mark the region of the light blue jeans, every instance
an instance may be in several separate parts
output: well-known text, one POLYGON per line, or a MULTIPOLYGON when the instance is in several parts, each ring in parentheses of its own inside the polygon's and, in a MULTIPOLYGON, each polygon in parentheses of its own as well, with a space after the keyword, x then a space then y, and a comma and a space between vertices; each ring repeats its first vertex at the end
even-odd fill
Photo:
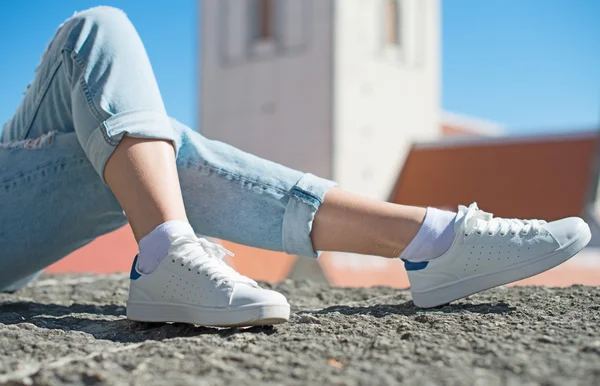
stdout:
POLYGON ((186 210, 190 221, 197 233, 252 246, 304 256, 317 256, 309 239, 313 218, 326 193, 335 183, 309 174, 305 174, 243 152, 226 144, 210 140, 167 116, 147 54, 135 29, 122 11, 107 7, 100 7, 77 13, 61 25, 43 56, 35 77, 13 118, 4 125, 0 143, 0 288, 7 288, 17 282, 26 282, 32 275, 93 240, 126 224, 127 220, 119 204, 102 178, 105 165, 123 135, 173 141, 177 151, 177 166, 186 210))

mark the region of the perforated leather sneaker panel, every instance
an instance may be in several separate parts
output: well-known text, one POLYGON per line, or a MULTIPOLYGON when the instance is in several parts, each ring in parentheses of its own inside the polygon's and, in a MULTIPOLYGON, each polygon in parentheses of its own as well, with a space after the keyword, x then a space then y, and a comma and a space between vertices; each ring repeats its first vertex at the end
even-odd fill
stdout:
POLYGON ((523 261, 543 255, 549 250, 554 250, 559 247, 558 243, 543 229, 539 235, 525 235, 517 234, 511 237, 496 235, 491 236, 471 234, 467 236, 463 233, 459 233, 455 242, 447 252, 441 258, 430 261, 428 268, 433 272, 442 268, 444 273, 459 276, 472 275, 492 269, 498 269, 510 264, 523 261), (442 258, 446 259, 443 265, 439 263, 442 258))
MULTIPOLYGON (((462 277, 484 274, 492 270, 500 270, 506 266, 525 261, 544 255, 550 250, 554 250, 560 246, 545 230, 539 234, 533 236, 529 235, 523 236, 518 234, 509 238, 497 235, 493 236, 483 235, 471 235, 467 236, 463 233, 458 233, 454 243, 446 253, 438 258, 430 261, 426 269, 428 275, 441 275, 458 279, 462 277)), ((430 287, 430 283, 425 283, 421 280, 411 281, 411 286, 416 289, 421 284, 426 284, 430 287)), ((414 271, 408 273, 416 278, 422 272, 414 271)))
POLYGON ((233 286, 228 283, 222 283, 218 285, 213 281, 211 281, 206 273, 199 273, 190 270, 171 256, 167 256, 151 275, 145 276, 136 281, 131 281, 131 287, 137 287, 146 294, 147 297, 154 301, 163 302, 172 302, 194 304, 201 304, 205 306, 218 307, 224 307, 229 305, 231 295, 233 291, 233 286))

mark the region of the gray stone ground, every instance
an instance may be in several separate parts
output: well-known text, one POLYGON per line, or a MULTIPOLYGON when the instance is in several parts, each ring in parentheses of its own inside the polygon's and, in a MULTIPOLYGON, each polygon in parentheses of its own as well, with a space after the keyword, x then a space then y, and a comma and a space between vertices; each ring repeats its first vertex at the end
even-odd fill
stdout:
POLYGON ((128 282, 123 275, 105 276, 43 276, 32 286, 16 293, 0 295, 0 384, 18 385, 27 384, 54 385, 58 384, 215 385, 251 384, 333 385, 422 384, 460 385, 534 384, 553 385, 600 385, 600 288, 576 286, 564 290, 532 287, 495 289, 434 310, 422 311, 414 307, 407 292, 381 287, 365 289, 332 289, 315 283, 286 281, 272 287, 286 294, 294 308, 290 323, 275 327, 243 329, 217 329, 175 324, 152 324, 129 322, 124 315, 128 282))

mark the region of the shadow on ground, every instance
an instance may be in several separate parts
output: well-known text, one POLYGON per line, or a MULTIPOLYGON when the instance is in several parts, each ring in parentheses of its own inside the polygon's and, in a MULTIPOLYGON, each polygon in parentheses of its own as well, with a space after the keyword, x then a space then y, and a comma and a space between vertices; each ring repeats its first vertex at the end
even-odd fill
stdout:
POLYGON ((62 330, 66 332, 73 331, 78 331, 90 334, 97 339, 103 339, 121 343, 136 343, 148 340, 161 340, 178 337, 187 337, 205 335, 215 335, 223 337, 228 337, 235 334, 273 334, 277 330, 272 326, 244 328, 215 328, 196 326, 180 323, 150 323, 130 321, 125 318, 125 307, 116 305, 73 304, 69 306, 32 302, 28 301, 0 304, 0 323, 7 325, 23 323, 29 323, 41 328, 62 330))
POLYGON ((450 304, 438 307, 427 309, 417 308, 411 300, 400 304, 383 304, 367 306, 352 306, 338 305, 329 307, 315 311, 302 311, 297 314, 321 314, 340 313, 346 315, 368 315, 380 318, 392 315, 397 315, 410 316, 435 312, 436 313, 461 313, 466 312, 478 314, 504 314, 512 312, 516 309, 501 301, 496 303, 478 303, 480 304, 466 303, 450 304))

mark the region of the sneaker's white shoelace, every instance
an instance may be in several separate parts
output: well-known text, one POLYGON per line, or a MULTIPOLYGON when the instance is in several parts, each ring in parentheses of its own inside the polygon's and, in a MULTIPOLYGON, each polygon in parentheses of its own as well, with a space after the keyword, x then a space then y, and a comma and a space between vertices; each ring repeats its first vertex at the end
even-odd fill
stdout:
POLYGON ((255 281, 238 273, 224 261, 225 256, 234 256, 234 254, 225 248, 218 244, 213 243, 203 238, 198 238, 192 235, 182 235, 173 237, 171 241, 171 259, 180 261, 182 265, 187 267, 189 271, 194 271, 200 274, 204 273, 209 279, 215 282, 217 286, 223 283, 242 282, 255 286, 258 284, 255 281))
POLYGON ((542 225, 546 224, 546 221, 534 219, 530 220, 508 219, 497 217, 493 217, 493 213, 488 213, 480 210, 476 203, 472 203, 468 208, 463 206, 459 207, 459 211, 463 211, 465 226, 465 232, 467 235, 474 234, 481 235, 486 234, 491 236, 497 234, 504 236, 508 234, 515 235, 520 232, 523 236, 531 233, 535 234, 539 234, 542 225))

